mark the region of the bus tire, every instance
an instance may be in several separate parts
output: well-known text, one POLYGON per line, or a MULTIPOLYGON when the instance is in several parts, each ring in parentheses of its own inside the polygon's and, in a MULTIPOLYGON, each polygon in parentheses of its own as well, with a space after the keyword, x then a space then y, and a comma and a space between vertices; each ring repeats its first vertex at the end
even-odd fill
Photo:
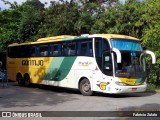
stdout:
POLYGON ((24 77, 24 86, 29 87, 30 85, 30 78, 28 74, 25 74, 24 77))
POLYGON ((91 86, 89 80, 86 78, 84 78, 80 83, 79 87, 80 91, 82 94, 82 95, 87 96, 91 96, 93 93, 92 89, 91 91, 91 86))
POLYGON ((18 74, 16 78, 17 81, 19 86, 22 86, 23 84, 23 78, 21 74, 18 74))

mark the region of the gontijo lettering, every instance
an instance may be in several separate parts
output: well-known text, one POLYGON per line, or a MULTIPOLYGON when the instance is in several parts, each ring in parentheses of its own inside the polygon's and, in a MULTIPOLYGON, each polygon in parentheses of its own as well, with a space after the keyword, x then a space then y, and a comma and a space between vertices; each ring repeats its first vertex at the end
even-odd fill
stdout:
POLYGON ((43 66, 44 65, 44 61, 42 60, 22 60, 22 65, 29 66, 29 65, 32 66, 43 66))

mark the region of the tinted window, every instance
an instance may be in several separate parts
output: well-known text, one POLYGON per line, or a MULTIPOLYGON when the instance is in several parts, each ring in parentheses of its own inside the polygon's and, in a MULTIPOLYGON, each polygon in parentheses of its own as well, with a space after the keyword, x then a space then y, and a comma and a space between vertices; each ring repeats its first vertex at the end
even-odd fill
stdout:
POLYGON ((88 40, 82 41, 78 41, 77 44, 77 52, 79 56, 93 56, 92 42, 92 40, 90 39, 88 40))
POLYGON ((51 56, 57 56, 55 57, 62 56, 77 56, 75 55, 82 56, 93 56, 92 41, 92 39, 85 39, 87 40, 82 39, 82 40, 73 41, 59 42, 55 43, 51 43, 35 45, 27 45, 11 47, 8 48, 8 56, 14 58, 32 57, 36 57, 51 56))
MULTIPOLYGON (((27 56, 31 57, 35 57, 36 55, 36 46, 30 46, 29 51, 29 55, 27 56)), ((27 47, 28 47, 28 46, 27 45, 27 47)))
POLYGON ((50 56, 60 56, 61 54, 61 49, 62 47, 60 43, 54 43, 50 44, 50 56))
POLYGON ((49 46, 47 45, 39 45, 39 49, 38 52, 39 56, 48 56, 49 54, 49 46))
POLYGON ((110 49, 109 44, 107 40, 102 38, 95 38, 95 52, 96 60, 98 65, 102 72, 103 70, 104 72, 104 66, 103 65, 105 64, 101 64, 105 61, 103 59, 105 58, 102 59, 104 52, 105 51, 109 51, 110 49))
POLYGON ((96 38, 95 41, 95 45, 96 57, 102 57, 102 52, 110 50, 109 44, 107 40, 105 39, 100 38, 96 38))

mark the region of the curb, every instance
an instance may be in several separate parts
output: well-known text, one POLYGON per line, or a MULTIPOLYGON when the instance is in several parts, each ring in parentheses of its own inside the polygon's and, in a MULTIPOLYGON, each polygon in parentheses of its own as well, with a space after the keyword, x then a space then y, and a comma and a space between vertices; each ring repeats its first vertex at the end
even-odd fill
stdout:
POLYGON ((155 89, 156 93, 160 93, 160 90, 156 90, 155 89))
POLYGON ((156 90, 146 90, 147 93, 160 93, 160 89, 156 90))

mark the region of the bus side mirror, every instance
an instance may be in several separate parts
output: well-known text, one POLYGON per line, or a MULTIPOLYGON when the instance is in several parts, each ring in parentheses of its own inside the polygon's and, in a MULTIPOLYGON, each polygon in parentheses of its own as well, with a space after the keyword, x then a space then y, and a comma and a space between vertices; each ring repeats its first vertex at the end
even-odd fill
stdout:
POLYGON ((112 52, 114 52, 116 54, 117 58, 117 63, 121 63, 121 58, 122 60, 120 51, 116 48, 112 48, 112 52))
POLYGON ((152 51, 146 50, 145 49, 144 54, 148 54, 151 55, 152 60, 152 64, 155 64, 156 62, 156 56, 155 55, 152 51))

